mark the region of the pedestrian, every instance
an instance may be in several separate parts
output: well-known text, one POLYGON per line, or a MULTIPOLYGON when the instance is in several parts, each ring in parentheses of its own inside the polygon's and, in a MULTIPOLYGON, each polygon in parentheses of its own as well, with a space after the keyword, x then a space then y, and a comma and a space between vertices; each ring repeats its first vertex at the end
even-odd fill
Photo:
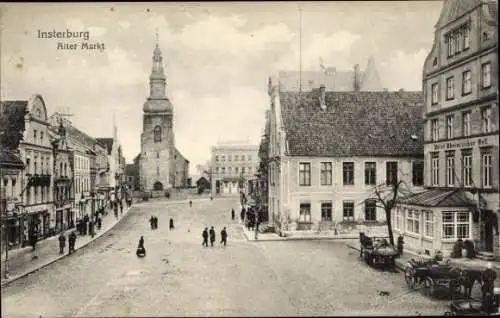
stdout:
POLYGON ((97 226, 99 231, 101 230, 102 224, 102 220, 100 216, 99 216, 97 220, 97 226))
POLYGON ((489 296, 493 295, 494 287, 494 281, 495 281, 497 277, 496 273, 493 269, 493 266, 491 262, 487 262, 487 268, 483 271, 482 276, 482 283, 483 281, 482 288, 483 298, 486 296, 491 295, 489 296))
POLYGON ((169 228, 171 232, 174 228, 174 222, 172 218, 170 218, 169 223, 169 228))
POLYGON ((225 247, 227 243, 227 235, 228 237, 227 233, 226 228, 225 226, 221 232, 221 243, 220 241, 221 245, 223 243, 225 247))
POLYGON ((93 238, 95 234, 94 229, 94 223, 93 221, 89 221, 89 235, 93 238))
POLYGON ((215 242, 216 238, 216 234, 213 226, 212 225, 209 232, 210 240, 211 247, 213 247, 213 243, 215 242))
POLYGON ((84 221, 83 228, 83 234, 86 235, 87 235, 88 231, 87 226, 88 228, 89 218, 88 214, 85 214, 83 221, 84 221))
POLYGON ((118 217, 118 207, 116 203, 113 204, 114 208, 113 207, 114 211, 114 214, 117 219, 118 217))
POLYGON ((154 216, 151 216, 149 220, 151 229, 154 229, 154 216))
POLYGON ((63 232, 62 231, 59 237, 59 242, 60 254, 64 254, 64 250, 66 242, 66 238, 63 232))
POLYGON ((243 223, 246 211, 245 212, 245 208, 242 208, 240 215, 241 222, 243 223))
POLYGON ((123 204, 121 199, 119 202, 120 209, 120 213, 123 214, 123 204))
POLYGON ((202 246, 204 246, 208 247, 208 229, 206 226, 202 233, 203 241, 202 246))
POLYGON ((231 211, 231 217, 233 221, 235 218, 235 212, 234 207, 231 211))
POLYGON ((69 244, 69 254, 70 254, 75 251, 76 236, 75 231, 72 231, 68 238, 69 244))
POLYGON ((192 207, 192 201, 190 199, 189 204, 189 206, 192 207))
POLYGON ((158 219, 155 215, 154 217, 154 229, 157 229, 158 227, 158 219))
POLYGON ((140 249, 142 248, 143 250, 144 246, 144 239, 142 235, 139 240, 138 247, 140 249))
POLYGON ((144 245, 144 239, 142 235, 140 238, 136 252, 136 255, 139 257, 144 257, 146 255, 146 251, 144 245))

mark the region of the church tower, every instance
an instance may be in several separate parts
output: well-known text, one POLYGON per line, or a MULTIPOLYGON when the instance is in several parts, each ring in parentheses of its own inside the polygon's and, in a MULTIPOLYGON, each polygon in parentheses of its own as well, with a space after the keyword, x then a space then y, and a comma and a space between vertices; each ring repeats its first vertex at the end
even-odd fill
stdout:
POLYGON ((146 191, 157 190, 164 190, 171 187, 170 173, 171 163, 175 151, 173 127, 173 108, 166 94, 166 77, 164 71, 162 53, 159 47, 157 34, 156 44, 153 52, 152 69, 149 81, 149 96, 143 106, 143 127, 141 137, 141 147, 139 171, 140 183, 146 191))

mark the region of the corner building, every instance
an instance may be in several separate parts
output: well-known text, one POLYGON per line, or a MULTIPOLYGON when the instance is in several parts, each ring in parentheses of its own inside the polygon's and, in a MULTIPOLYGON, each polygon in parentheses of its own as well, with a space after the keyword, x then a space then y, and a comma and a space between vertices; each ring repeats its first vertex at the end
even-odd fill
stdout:
POLYGON ((423 75, 423 84, 425 103, 425 135, 424 150, 425 156, 424 183, 427 191, 404 199, 394 216, 399 232, 404 233, 408 246, 428 254, 434 254, 438 249, 448 255, 458 239, 473 241, 477 250, 486 256, 500 255, 498 229, 499 195, 498 174, 499 131, 498 103, 497 2, 480 0, 456 0, 444 2, 440 17, 435 27, 434 44, 424 64, 423 75))

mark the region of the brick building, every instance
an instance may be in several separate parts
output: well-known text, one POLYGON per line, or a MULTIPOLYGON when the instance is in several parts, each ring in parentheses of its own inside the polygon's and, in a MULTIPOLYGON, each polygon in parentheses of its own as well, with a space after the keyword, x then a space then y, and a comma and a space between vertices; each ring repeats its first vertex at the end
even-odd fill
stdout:
POLYGON ((406 235, 407 246, 433 255, 438 249, 448 255, 454 244, 458 239, 474 241, 477 250, 500 256, 498 227, 499 192, 498 147, 499 143, 498 88, 497 2, 484 0, 446 0, 443 5, 441 14, 435 26, 434 44, 424 64, 423 73, 423 83, 425 103, 425 182, 426 192, 406 198, 394 216, 398 231, 406 235))

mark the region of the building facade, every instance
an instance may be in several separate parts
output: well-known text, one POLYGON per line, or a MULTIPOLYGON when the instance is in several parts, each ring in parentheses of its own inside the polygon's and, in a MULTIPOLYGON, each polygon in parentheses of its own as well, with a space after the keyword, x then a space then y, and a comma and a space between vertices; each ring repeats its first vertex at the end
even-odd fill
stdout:
POLYGON ((374 198, 374 189, 382 185, 390 186, 401 181, 408 191, 416 191, 423 184, 423 126, 421 120, 423 96, 421 92, 327 92, 324 86, 310 92, 281 92, 270 87, 271 103, 268 157, 269 220, 283 233, 296 230, 332 230, 344 225, 385 222, 385 212, 377 207, 374 198))
POLYGON ((213 194, 238 194, 242 191, 246 193, 248 189, 248 184, 254 177, 257 172, 259 163, 258 152, 258 146, 247 144, 243 142, 234 141, 221 143, 212 147, 211 152, 211 181, 213 194))
POLYGON ((178 149, 175 149, 175 153, 174 157, 172 161, 171 174, 170 178, 172 181, 172 186, 175 188, 184 188, 188 187, 189 165, 190 162, 180 153, 178 149))
POLYGON ((484 0, 458 0, 444 2, 440 17, 435 27, 434 44, 424 64, 423 83, 425 102, 425 179, 426 193, 406 198, 399 210, 400 230, 407 238, 408 246, 432 254, 439 250, 448 255, 457 239, 472 240, 479 251, 500 256, 498 228, 499 197, 498 164, 499 141, 498 80, 497 2, 484 0))

